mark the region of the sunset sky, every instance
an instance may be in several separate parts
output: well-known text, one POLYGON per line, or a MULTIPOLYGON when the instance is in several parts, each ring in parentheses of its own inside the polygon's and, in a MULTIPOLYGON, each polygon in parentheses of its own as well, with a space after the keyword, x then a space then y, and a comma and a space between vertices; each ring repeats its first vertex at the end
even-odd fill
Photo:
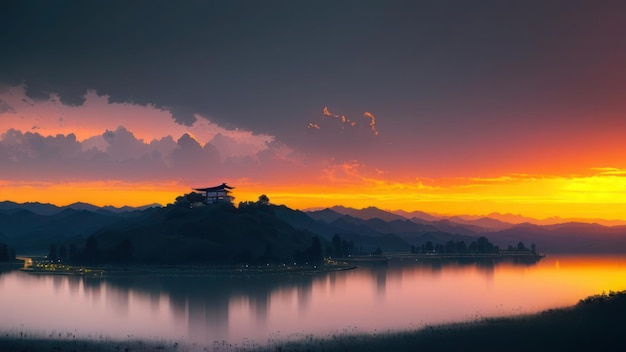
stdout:
POLYGON ((210 187, 225 182, 235 187, 236 202, 257 199, 263 192, 275 203, 301 209, 337 205, 412 210, 449 214, 515 213, 538 218, 554 216, 588 218, 626 219, 626 2, 618 1, 194 1, 1 1, 0 15, 0 200, 48 202, 63 205, 79 201, 102 205, 166 204, 195 187, 210 187))

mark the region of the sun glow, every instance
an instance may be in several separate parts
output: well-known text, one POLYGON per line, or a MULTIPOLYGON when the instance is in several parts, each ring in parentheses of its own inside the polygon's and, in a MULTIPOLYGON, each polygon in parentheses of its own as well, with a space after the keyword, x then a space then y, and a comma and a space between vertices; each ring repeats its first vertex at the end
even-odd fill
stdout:
POLYGON ((77 202, 84 202, 99 206, 111 205, 119 207, 124 206, 141 206, 156 203, 165 205, 174 201, 177 196, 189 192, 188 188, 175 182, 163 183, 131 183, 116 181, 81 182, 61 183, 29 182, 20 183, 0 181, 0 193, 5 199, 20 203, 27 202, 33 202, 50 203, 62 206, 77 202))
MULTIPOLYGON (((617 219, 624 219, 623 209, 626 204, 626 178, 614 171, 609 172, 603 171, 587 176, 549 176, 513 175, 496 178, 463 178, 407 182, 393 182, 381 179, 361 178, 339 182, 300 184, 260 184, 241 179, 230 183, 237 187, 234 192, 237 201, 254 201, 262 194, 267 194, 273 203, 300 209, 341 205, 360 208, 371 206, 387 209, 419 210, 445 214, 487 214, 493 212, 512 213, 541 218, 552 216, 617 219)), ((191 185, 183 185, 176 182, 144 183, 131 183, 116 181, 59 183, 20 183, 5 181, 0 184, 0 190, 5 198, 20 202, 36 201, 66 204, 79 201, 92 203, 96 205, 142 205, 154 203, 166 204, 173 202, 177 195, 191 192, 191 185)))
POLYGON ((487 214, 494 212, 520 214, 537 218, 544 218, 553 216, 583 218, 625 219, 623 210, 626 205, 626 177, 612 173, 600 172, 589 175, 560 176, 544 175, 511 175, 495 178, 461 178, 407 182, 400 182, 367 178, 355 178, 351 183, 345 180, 324 184, 292 185, 282 185, 273 187, 269 185, 251 185, 246 191, 241 193, 242 198, 253 199, 253 194, 265 193, 276 203, 283 203, 296 208, 327 207, 339 204, 359 208, 374 206, 385 209, 419 210, 450 215, 461 214, 487 214))
MULTIPOLYGON (((520 214, 540 219, 555 216, 574 218, 597 218, 626 220, 623 210, 626 206, 626 178, 620 169, 595 169, 586 175, 560 176, 518 174, 492 178, 454 178, 402 181, 360 176, 355 169, 349 168, 348 178, 341 178, 323 173, 324 181, 300 183, 261 183, 243 179, 225 180, 236 188, 233 193, 236 203, 243 201, 256 201, 261 194, 266 194, 274 204, 283 204, 296 209, 327 207, 338 205, 359 208, 374 206, 384 209, 418 210, 435 213, 453 215, 467 214, 482 215, 494 212, 520 214)), ((155 203, 164 204, 172 203, 178 195, 191 192, 191 188, 210 185, 188 185, 177 182, 143 182, 101 181, 57 183, 0 181, 0 191, 4 199, 20 202, 46 202, 62 205, 78 202, 87 202, 95 205, 136 206, 155 203)))

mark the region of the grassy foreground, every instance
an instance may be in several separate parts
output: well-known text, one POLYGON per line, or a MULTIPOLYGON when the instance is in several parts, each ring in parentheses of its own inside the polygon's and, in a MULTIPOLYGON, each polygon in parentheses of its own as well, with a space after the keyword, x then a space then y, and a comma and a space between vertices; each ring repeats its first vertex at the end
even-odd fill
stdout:
POLYGON ((218 345, 204 347, 179 345, 174 343, 159 343, 135 341, 120 342, 103 340, 99 341, 61 340, 25 337, 14 334, 0 335, 0 351, 214 351, 407 351, 587 351, 626 351, 626 291, 587 297, 572 307, 545 311, 537 314, 504 318, 490 318, 475 322, 453 324, 430 327, 417 331, 395 332, 376 334, 337 335, 324 338, 313 337, 300 341, 278 343, 267 347, 218 345))

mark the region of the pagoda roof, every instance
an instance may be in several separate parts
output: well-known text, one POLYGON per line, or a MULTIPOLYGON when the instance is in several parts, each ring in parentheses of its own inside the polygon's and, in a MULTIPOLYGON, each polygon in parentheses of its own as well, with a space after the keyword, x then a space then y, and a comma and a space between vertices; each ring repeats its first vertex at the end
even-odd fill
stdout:
POLYGON ((226 183, 222 183, 221 185, 213 187, 203 188, 193 188, 194 190, 204 192, 212 192, 225 191, 230 190, 235 188, 230 186, 229 187, 226 183))

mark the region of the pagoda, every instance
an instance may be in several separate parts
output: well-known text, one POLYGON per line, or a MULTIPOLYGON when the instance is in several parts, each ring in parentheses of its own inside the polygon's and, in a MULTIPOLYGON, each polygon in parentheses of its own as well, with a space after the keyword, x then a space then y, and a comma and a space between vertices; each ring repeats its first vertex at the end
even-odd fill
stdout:
POLYGON ((203 188, 194 188, 194 190, 199 192, 203 192, 205 196, 205 203, 210 204, 220 202, 232 202, 233 198, 230 194, 230 190, 234 189, 234 187, 229 186, 225 183, 222 183, 221 185, 213 187, 203 188))

